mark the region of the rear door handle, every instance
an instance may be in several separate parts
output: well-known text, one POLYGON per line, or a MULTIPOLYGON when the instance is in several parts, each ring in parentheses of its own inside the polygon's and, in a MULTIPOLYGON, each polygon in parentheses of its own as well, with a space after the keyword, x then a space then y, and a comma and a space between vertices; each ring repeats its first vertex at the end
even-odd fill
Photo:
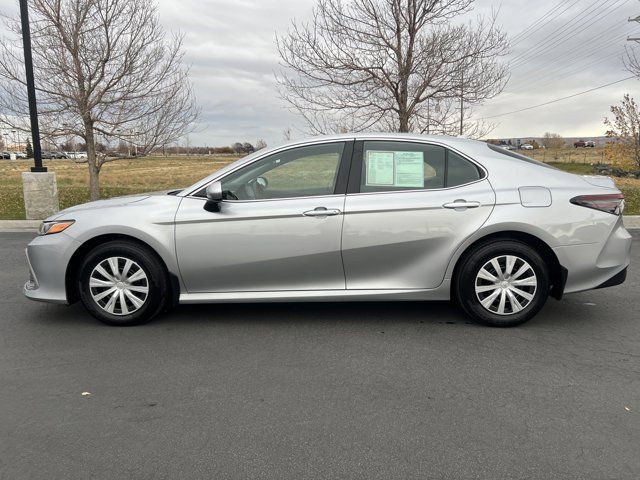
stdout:
POLYGON ((305 216, 316 217, 333 216, 338 215, 342 212, 338 209, 328 209, 324 207, 317 207, 313 210, 306 211, 302 214, 305 216))
POLYGON ((447 203, 443 205, 444 208, 453 209, 458 209, 477 208, 481 205, 480 202, 474 201, 467 201, 458 199, 453 202, 447 203))

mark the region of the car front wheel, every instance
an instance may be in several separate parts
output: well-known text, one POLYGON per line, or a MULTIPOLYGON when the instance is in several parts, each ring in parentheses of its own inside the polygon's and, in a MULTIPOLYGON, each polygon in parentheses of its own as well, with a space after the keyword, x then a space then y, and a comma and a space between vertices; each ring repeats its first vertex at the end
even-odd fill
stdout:
POLYGON ((132 242, 118 240, 99 245, 89 252, 82 263, 79 278, 79 288, 81 301, 87 310, 100 321, 109 325, 126 326, 142 324, 150 320, 162 310, 166 303, 168 287, 166 275, 156 255, 143 246, 132 242))
POLYGON ((479 246, 465 256, 454 280, 454 291, 457 301, 465 312, 476 322, 491 326, 508 327, 521 324, 533 317, 545 304, 549 294, 549 270, 544 260, 533 248, 522 242, 510 240, 498 240, 479 246))

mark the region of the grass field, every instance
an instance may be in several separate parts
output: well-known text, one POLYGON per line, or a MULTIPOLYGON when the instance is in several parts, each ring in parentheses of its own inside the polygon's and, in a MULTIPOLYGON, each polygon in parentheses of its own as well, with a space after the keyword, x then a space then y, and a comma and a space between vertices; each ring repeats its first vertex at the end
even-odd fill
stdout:
MULTIPOLYGON (((107 198, 115 196, 185 187, 219 169, 237 158, 230 156, 206 156, 202 157, 151 157, 132 160, 122 160, 109 163, 104 166, 100 176, 102 197, 107 198)), ((44 162, 50 171, 56 172, 61 209, 88 201, 87 185, 88 181, 87 166, 70 160, 50 160, 44 162)), ((28 171, 32 161, 0 161, 0 219, 25 219, 22 193, 21 172, 28 171)), ((600 159, 589 157, 583 163, 572 149, 563 149, 557 154, 558 160, 554 162, 554 151, 548 151, 545 156, 548 162, 564 170, 580 174, 590 174, 594 173, 591 163, 597 163, 600 159), (569 155, 564 150, 571 150, 573 162, 568 162, 569 155)), ((624 192, 626 199, 626 214, 640 215, 640 179, 615 178, 617 185, 624 192)), ((598 156, 601 149, 576 149, 582 155, 593 155, 598 156)), ((540 150, 526 153, 541 160, 540 150)))
POLYGON ((518 152, 535 159, 547 163, 570 163, 585 164, 606 163, 605 154, 605 150, 603 147, 589 148, 578 148, 567 147, 558 149, 543 149, 531 150, 518 152))
MULTIPOLYGON (((219 169, 237 158, 229 156, 208 157, 151 157, 132 160, 121 160, 108 163, 103 166, 100 176, 102 198, 152 191, 183 188, 219 169)), ((61 209, 89 201, 88 190, 88 170, 86 164, 76 163, 72 160, 48 160, 43 162, 48 169, 56 173, 61 209)), ((33 161, 17 160, 15 161, 0 161, 0 219, 25 219, 22 189, 21 172, 28 171, 33 161)))

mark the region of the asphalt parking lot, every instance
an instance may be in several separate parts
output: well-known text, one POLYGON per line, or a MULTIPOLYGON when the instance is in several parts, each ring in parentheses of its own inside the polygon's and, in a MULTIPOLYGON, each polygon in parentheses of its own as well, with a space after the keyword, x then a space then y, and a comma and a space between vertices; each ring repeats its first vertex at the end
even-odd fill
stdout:
POLYGON ((624 286, 572 295, 559 302, 551 299, 539 317, 516 329, 492 329, 471 324, 449 303, 393 303, 222 305, 182 307, 143 327, 107 328, 87 315, 79 305, 68 307, 29 302, 20 293, 27 274, 22 251, 32 234, 0 233, 0 479, 116 479, 265 478, 284 479, 323 478, 546 479, 637 479, 640 475, 640 239, 636 230, 631 271, 624 286))

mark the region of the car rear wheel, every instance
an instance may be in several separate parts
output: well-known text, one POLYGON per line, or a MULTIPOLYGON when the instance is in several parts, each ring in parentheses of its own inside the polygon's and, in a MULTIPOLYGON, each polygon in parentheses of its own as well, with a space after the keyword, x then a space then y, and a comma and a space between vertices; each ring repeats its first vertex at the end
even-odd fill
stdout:
POLYGON ((118 240, 99 245, 89 252, 82 263, 79 278, 79 289, 81 301, 87 310, 100 321, 110 325, 125 326, 138 325, 149 321, 162 310, 166 302, 168 287, 167 277, 156 255, 143 246, 132 242, 118 240))
POLYGON ((519 325, 536 315, 545 304, 549 294, 549 270, 544 260, 533 248, 521 242, 510 240, 497 240, 479 246, 465 256, 454 280, 454 291, 457 301, 465 312, 476 322, 492 326, 507 327, 519 325))

